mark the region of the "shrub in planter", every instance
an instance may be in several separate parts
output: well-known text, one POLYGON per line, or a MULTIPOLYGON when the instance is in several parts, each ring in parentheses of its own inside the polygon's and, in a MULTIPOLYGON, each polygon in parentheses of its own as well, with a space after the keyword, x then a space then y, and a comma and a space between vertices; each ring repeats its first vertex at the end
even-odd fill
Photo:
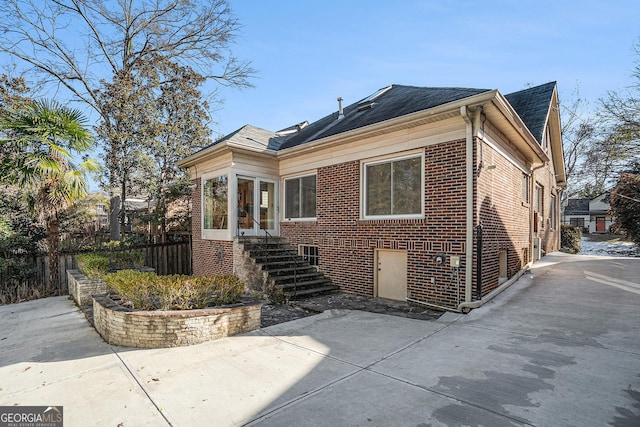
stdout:
POLYGON ((581 242, 582 233, 581 229, 575 226, 563 224, 561 227, 561 247, 566 248, 569 252, 574 253, 578 253, 581 248, 580 240, 581 242))
POLYGON ((86 253, 76 255, 76 261, 81 272, 91 279, 103 278, 107 272, 109 267, 109 259, 103 253, 86 253))
POLYGON ((145 256, 144 252, 95 252, 91 253, 80 254, 75 257, 80 271, 88 277, 92 279, 104 278, 109 270, 131 269, 144 268, 145 256))
POLYGON ((186 276, 180 275, 158 276, 154 273, 146 273, 129 270, 123 270, 106 276, 107 285, 121 297, 124 304, 134 309, 145 310, 181 310, 196 309, 234 303, 239 301, 244 291, 244 284, 236 275, 200 276, 186 276))
POLYGON ((108 252, 107 255, 109 259, 110 263, 110 269, 116 270, 125 269, 136 269, 144 267, 145 258, 145 254, 142 252, 108 252))

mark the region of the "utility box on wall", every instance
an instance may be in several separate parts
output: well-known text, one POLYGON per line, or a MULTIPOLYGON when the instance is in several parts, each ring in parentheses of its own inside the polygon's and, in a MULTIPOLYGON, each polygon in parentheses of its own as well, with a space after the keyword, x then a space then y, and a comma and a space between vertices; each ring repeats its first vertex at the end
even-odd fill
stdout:
POLYGON ((537 261, 537 260, 541 259, 541 253, 542 239, 539 237, 534 237, 533 242, 533 261, 537 261))

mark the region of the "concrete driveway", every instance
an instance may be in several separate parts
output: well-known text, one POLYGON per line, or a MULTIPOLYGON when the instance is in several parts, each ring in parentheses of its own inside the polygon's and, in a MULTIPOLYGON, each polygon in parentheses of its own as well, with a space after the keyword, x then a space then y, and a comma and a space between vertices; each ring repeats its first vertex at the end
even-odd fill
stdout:
POLYGON ((243 335, 190 347, 156 350, 142 350, 112 347, 104 343, 66 296, 0 307, 0 405, 63 405, 66 426, 111 426, 170 425, 177 426, 238 425, 461 426, 640 426, 640 259, 551 254, 491 302, 465 316, 449 313, 437 321, 422 321, 363 312, 335 310, 243 335))

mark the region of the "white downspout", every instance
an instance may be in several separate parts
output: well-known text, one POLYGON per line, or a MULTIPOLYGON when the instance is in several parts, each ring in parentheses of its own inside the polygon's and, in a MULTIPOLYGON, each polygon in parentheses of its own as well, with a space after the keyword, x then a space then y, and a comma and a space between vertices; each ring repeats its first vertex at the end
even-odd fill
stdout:
POLYGON ((473 157, 473 121, 470 116, 467 106, 460 106, 460 113, 466 124, 466 221, 465 282, 464 302, 459 305, 458 309, 462 311, 471 303, 472 293, 473 251, 474 217, 473 201, 474 197, 473 190, 474 166, 473 157))
POLYGON ((529 203, 530 227, 529 232, 529 254, 531 260, 527 264, 532 265, 534 260, 533 251, 533 246, 534 234, 535 224, 534 226, 535 219, 534 214, 535 202, 534 197, 536 196, 535 191, 536 180, 535 179, 535 172, 540 169, 546 166, 548 164, 545 162, 540 165, 536 167, 531 168, 530 172, 530 176, 531 184, 529 190, 530 194, 529 203))

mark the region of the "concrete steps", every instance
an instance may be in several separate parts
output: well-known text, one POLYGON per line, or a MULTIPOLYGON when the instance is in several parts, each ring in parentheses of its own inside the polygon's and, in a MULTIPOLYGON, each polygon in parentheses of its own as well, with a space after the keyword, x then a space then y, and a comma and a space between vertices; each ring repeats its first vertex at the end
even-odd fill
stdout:
POLYGON ((287 300, 291 300, 337 292, 339 288, 331 283, 331 280, 313 267, 281 238, 267 241, 243 241, 244 250, 268 275, 268 279, 276 289, 279 289, 287 300))

